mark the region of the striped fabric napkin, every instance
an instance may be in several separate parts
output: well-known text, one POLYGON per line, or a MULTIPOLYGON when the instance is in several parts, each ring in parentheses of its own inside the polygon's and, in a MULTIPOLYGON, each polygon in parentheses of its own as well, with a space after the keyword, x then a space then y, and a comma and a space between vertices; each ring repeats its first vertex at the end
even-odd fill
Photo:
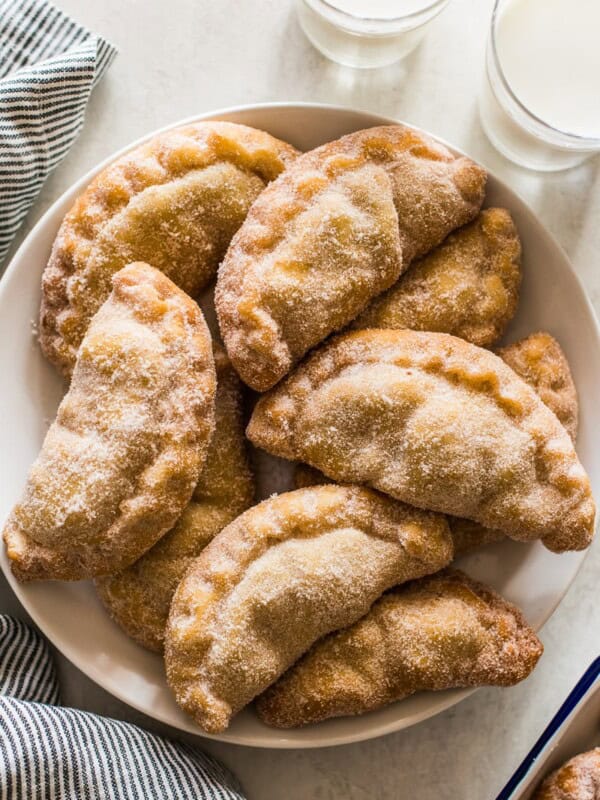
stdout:
POLYGON ((0 796, 17 800, 137 800, 159 798, 163 800, 244 800, 236 779, 217 762, 191 747, 153 735, 133 725, 72 709, 59 707, 59 688, 52 658, 46 643, 38 633, 20 621, 0 614, 0 796))
POLYGON ((106 41, 76 23, 47 0, 0 0, 0 264, 16 232, 49 173, 65 156, 82 127, 86 107, 91 91, 107 69, 116 53, 116 49, 106 41))

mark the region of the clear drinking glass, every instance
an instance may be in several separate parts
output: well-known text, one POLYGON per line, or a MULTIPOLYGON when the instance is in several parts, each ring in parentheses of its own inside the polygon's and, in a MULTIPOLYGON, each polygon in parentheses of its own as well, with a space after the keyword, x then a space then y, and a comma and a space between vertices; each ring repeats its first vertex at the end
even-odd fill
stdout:
MULTIPOLYGON (((525 103, 517 94, 518 90, 507 78, 508 68, 525 69, 525 65, 508 63, 509 51, 505 52, 499 45, 499 19, 510 3, 527 2, 527 0, 496 0, 493 12, 487 47, 485 77, 479 101, 480 116, 483 127, 492 144, 506 157, 524 167, 542 171, 556 171, 574 166, 600 150, 600 136, 572 132, 569 125, 553 125, 534 112, 531 107, 534 103, 525 103)), ((582 0, 564 0, 564 14, 578 15, 577 3, 582 0)), ((553 52, 556 59, 561 59, 561 53, 549 41, 548 52, 553 52)), ((561 46, 577 48, 579 42, 564 40, 561 46)), ((552 36, 561 35, 553 21, 552 36)), ((546 91, 554 90, 549 76, 546 91)), ((560 89, 556 87, 555 102, 560 100, 560 89)), ((546 0, 555 7, 560 0, 546 0)), ((545 5, 541 10, 551 11, 551 5, 545 5)), ((600 105, 600 91, 595 100, 600 105)), ((570 35, 568 30, 564 32, 564 39, 570 35)), ((538 12, 538 25, 543 23, 538 12)), ((600 10, 600 0, 590 0, 598 4, 600 10)), ((576 49, 569 56, 578 54, 576 49)), ((595 81, 600 80, 596 74, 595 81)))
POLYGON ((448 0, 377 0, 295 0, 300 23, 306 35, 315 47, 332 60, 347 66, 359 68, 369 68, 385 66, 400 60, 410 53, 422 39, 428 25, 447 4, 448 0))

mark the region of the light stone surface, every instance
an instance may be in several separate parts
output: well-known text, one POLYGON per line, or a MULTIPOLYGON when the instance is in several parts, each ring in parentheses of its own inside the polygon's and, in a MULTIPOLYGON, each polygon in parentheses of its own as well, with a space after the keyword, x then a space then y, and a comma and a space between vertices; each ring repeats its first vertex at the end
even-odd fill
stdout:
MULTIPOLYGON (((64 10, 117 44, 121 52, 91 99, 85 128, 65 162, 52 174, 21 230, 19 242, 48 206, 76 179, 110 153, 151 130, 195 113, 246 103, 301 100, 353 106, 411 122, 455 143, 507 181, 534 209, 570 255, 596 307, 600 309, 600 275, 597 262, 600 251, 600 198, 598 159, 566 173, 538 175, 513 166, 494 151, 481 132, 476 103, 492 0, 454 0, 432 26, 432 31, 406 64, 371 72, 357 72, 331 64, 312 49, 299 30, 290 0, 194 0, 58 0, 64 10)), ((597 602, 600 548, 597 541, 569 594, 541 633, 547 651, 535 673, 523 684, 511 690, 482 690, 454 708, 409 730, 365 743, 321 750, 267 751, 220 744, 187 737, 214 754, 237 772, 252 800, 492 800, 585 668, 599 652, 600 608, 597 602)), ((64 703, 167 732, 165 728, 115 700, 59 656, 64 703)), ((0 611, 27 618, 2 577, 0 581, 0 611)))

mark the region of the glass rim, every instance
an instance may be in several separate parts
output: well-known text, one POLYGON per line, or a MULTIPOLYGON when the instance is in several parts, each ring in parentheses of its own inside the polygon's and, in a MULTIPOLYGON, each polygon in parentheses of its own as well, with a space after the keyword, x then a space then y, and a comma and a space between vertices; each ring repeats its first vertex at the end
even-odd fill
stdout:
POLYGON ((392 24, 420 18, 424 14, 426 14, 437 6, 445 6, 450 0, 432 0, 422 8, 413 12, 395 17, 372 17, 364 16, 340 9, 329 0, 316 0, 343 17, 365 23, 387 23, 392 24))
POLYGON ((499 7, 504 0, 495 0, 491 21, 489 41, 491 45, 491 50, 497 72, 503 87, 511 99, 528 117, 545 130, 551 133, 570 140, 575 144, 588 144, 593 148, 598 148, 600 144, 600 137, 587 136, 559 128, 549 123, 530 110, 520 99, 513 90, 503 70, 496 43, 496 27, 499 16, 499 7))

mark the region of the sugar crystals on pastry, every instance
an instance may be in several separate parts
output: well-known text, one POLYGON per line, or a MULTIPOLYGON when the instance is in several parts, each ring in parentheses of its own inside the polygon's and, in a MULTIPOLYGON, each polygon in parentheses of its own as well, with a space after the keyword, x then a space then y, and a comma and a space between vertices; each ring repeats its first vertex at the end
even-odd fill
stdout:
POLYGON ((96 588, 104 604, 115 621, 131 636, 144 646, 158 652, 162 651, 166 624, 172 597, 188 566, 220 530, 251 505, 254 494, 254 484, 247 457, 243 429, 240 381, 222 349, 216 345, 214 354, 217 374, 217 388, 215 400, 215 431, 211 440, 205 464, 190 502, 173 528, 136 562, 121 572, 96 580, 96 588))
POLYGON ((556 551, 587 548, 594 534, 595 506, 588 479, 565 429, 532 389, 495 354, 447 334, 389 330, 366 330, 341 335, 318 350, 281 384, 258 401, 246 432, 252 442, 275 455, 308 463, 339 482, 368 484, 405 502, 436 511, 472 519, 521 541, 540 538, 549 549, 556 551))
POLYGON ((360 487, 325 486, 288 492, 268 499, 239 516, 206 547, 176 589, 168 622, 165 645, 167 678, 178 703, 208 732, 224 731, 232 717, 279 676, 320 637, 363 616, 377 597, 390 586, 439 570, 452 559, 452 546, 446 522, 441 516, 415 509, 360 487))
POLYGON ((288 728, 321 721, 332 717, 361 714, 381 707, 421 691, 436 691, 460 687, 509 686, 525 679, 534 668, 543 651, 542 645, 517 608, 486 587, 458 571, 446 570, 441 573, 394 588, 375 603, 367 614, 353 625, 330 635, 315 644, 303 658, 257 700, 257 711, 264 722, 277 727, 288 728))
POLYGON ((112 275, 130 261, 147 261, 161 270, 189 295, 195 297, 214 275, 232 236, 243 221, 250 206, 268 182, 274 179, 298 154, 294 148, 262 131, 229 122, 200 122, 163 132, 117 159, 95 177, 65 217, 54 243, 50 259, 43 276, 43 292, 40 319, 40 342, 47 357, 68 377, 72 372, 77 351, 91 318, 110 293, 112 275))
POLYGON ((21 581, 49 578, 75 580, 118 571, 136 560, 172 527, 190 499, 205 459, 214 424, 215 371, 210 336, 199 307, 162 273, 140 262, 126 266, 114 276, 112 293, 92 320, 82 343, 68 393, 62 401, 37 458, 30 471, 23 496, 14 509, 3 531, 12 570, 21 581))
POLYGON ((445 332, 458 336, 480 346, 490 346, 499 339, 516 312, 521 275, 521 246, 516 228, 509 212, 501 208, 490 208, 482 211, 474 221, 453 233, 439 246, 413 264, 388 291, 376 298, 352 324, 353 328, 408 328, 416 330, 445 332))
POLYGON ((308 350, 353 319, 377 295, 392 285, 411 261, 439 244, 453 229, 472 220, 482 204, 486 172, 466 157, 455 156, 428 136, 400 124, 357 131, 300 156, 257 200, 231 244, 219 271, 215 298, 220 328, 230 358, 244 382, 262 392, 279 381, 308 350))
POLYGON ((533 800, 596 800, 600 795, 600 746, 587 752, 582 753, 572 758, 551 774, 542 784, 538 790, 533 796, 533 800))

